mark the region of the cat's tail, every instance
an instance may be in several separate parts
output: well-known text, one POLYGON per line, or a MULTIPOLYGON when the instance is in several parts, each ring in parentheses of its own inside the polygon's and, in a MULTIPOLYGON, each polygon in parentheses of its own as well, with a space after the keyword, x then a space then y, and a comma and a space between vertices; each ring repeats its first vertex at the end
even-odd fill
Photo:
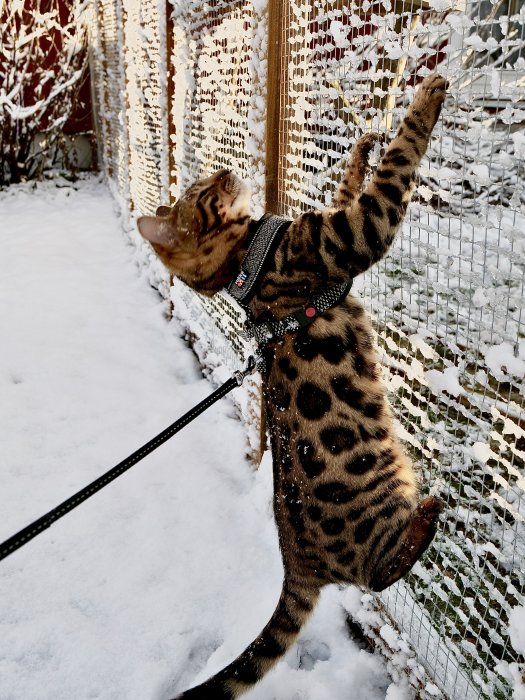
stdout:
POLYGON ((285 578, 280 598, 275 611, 270 620, 256 639, 230 664, 217 674, 204 683, 188 690, 174 700, 232 700, 250 689, 270 670, 292 645, 313 609, 319 596, 319 588, 285 578))

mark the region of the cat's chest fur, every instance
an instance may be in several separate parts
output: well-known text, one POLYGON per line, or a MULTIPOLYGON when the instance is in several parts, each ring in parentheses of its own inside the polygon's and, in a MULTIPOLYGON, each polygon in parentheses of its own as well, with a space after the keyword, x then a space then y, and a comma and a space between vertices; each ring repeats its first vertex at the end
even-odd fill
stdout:
POLYGON ((302 576, 324 582, 347 580, 367 584, 377 558, 380 554, 386 519, 393 533, 396 529, 396 511, 415 508, 416 488, 413 472, 393 433, 391 416, 379 372, 370 323, 359 301, 350 295, 345 301, 296 333, 284 337, 267 348, 266 357, 268 368, 264 378, 264 392, 274 463, 275 512, 285 564, 301 571, 302 576))

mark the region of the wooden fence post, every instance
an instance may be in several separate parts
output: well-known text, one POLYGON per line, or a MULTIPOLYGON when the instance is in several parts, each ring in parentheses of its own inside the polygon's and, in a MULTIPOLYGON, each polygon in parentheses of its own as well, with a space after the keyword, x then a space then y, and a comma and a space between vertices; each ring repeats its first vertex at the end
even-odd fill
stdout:
POLYGON ((268 7, 268 47, 267 92, 266 147, 266 211, 280 214, 279 207, 280 181, 279 172, 286 134, 283 131, 282 108, 281 95, 283 87, 287 85, 288 75, 287 67, 281 62, 282 56, 283 39, 286 32, 285 19, 285 12, 286 0, 269 0, 268 7))
POLYGON ((173 116, 173 103, 175 96, 175 66, 173 61, 174 51, 174 35, 173 8, 170 0, 166 0, 165 8, 166 16, 166 45, 167 59, 166 63, 167 69, 167 108, 168 130, 168 190, 170 203, 173 198, 171 191, 171 186, 177 184, 177 176, 176 165, 174 157, 175 149, 175 142, 172 137, 176 137, 176 131, 173 116))

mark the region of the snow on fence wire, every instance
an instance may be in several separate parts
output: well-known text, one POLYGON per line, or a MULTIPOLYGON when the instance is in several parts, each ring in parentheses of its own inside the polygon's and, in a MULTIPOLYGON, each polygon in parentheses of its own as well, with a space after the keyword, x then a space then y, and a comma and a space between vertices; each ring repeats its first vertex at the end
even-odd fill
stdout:
MULTIPOLYGON (((102 160, 115 191, 131 213, 151 212, 168 191, 175 197, 195 178, 218 167, 229 166, 252 181, 257 216, 266 208, 284 216, 327 204, 340 177, 348 151, 360 134, 372 130, 389 133, 396 127, 419 79, 435 69, 449 77, 450 95, 421 170, 413 205, 388 258, 363 277, 356 287, 375 320, 384 369, 401 434, 421 469, 423 490, 441 496, 448 505, 440 532, 429 553, 408 578, 373 599, 380 619, 394 621, 441 692, 451 698, 510 698, 510 665, 524 662, 510 644, 507 627, 510 609, 525 602, 525 384, 524 270, 525 259, 525 11, 519 0, 430 0, 341 1, 286 0, 221 1, 93 0, 92 54, 102 160)), ((243 315, 224 297, 206 302, 175 282, 171 290, 176 316, 183 320, 207 366, 239 367, 247 347, 236 337, 243 315)), ((257 424, 257 385, 250 389, 251 423, 257 424)))
MULTIPOLYGON (((253 182, 258 215, 263 213, 265 110, 263 83, 252 56, 262 51, 260 32, 266 21, 265 12, 246 11, 246 3, 237 2, 211 12, 206 5, 181 3, 172 6, 163 0, 92 0, 91 35, 91 57, 101 160, 123 211, 131 215, 155 211, 157 204, 177 197, 199 174, 234 163, 236 171, 253 182), (196 81, 195 76, 208 73, 209 78, 196 81)), ((248 348, 239 335, 244 323, 244 313, 223 294, 211 301, 196 295, 176 280, 169 281, 135 231, 129 230, 132 238, 151 267, 151 280, 176 305, 176 313, 204 364, 221 380, 224 374, 243 367, 248 348)), ((260 380, 249 378, 247 382, 247 405, 240 408, 250 417, 249 447, 252 457, 260 456, 260 380)))

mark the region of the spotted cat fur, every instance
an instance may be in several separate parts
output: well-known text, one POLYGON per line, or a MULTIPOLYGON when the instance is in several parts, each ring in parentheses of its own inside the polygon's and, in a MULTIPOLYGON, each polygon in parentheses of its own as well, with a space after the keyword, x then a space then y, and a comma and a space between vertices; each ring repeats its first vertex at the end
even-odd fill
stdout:
MULTIPOLYGON (((308 326, 267 346, 264 393, 274 464, 274 508, 285 574, 280 600, 268 624, 240 656, 210 680, 178 696, 186 700, 231 700, 252 687, 292 645, 317 601, 321 587, 329 583, 354 583, 379 592, 407 573, 433 539, 442 502, 432 496, 419 501, 416 475, 396 436, 379 371, 370 323, 360 302, 352 295, 308 326)), ((416 170, 424 154, 445 97, 446 81, 437 74, 423 80, 404 120, 371 179, 365 184, 368 156, 378 137, 371 133, 358 140, 330 208, 303 213, 292 222, 268 261, 259 289, 250 304, 254 318, 283 317, 307 304, 310 298, 327 287, 354 278, 385 255, 402 220, 413 190, 416 170)), ((173 207, 160 207, 155 217, 140 217, 137 226, 169 270, 197 291, 211 296, 235 277, 254 226, 241 181, 228 171, 222 170, 190 187, 173 207)))

